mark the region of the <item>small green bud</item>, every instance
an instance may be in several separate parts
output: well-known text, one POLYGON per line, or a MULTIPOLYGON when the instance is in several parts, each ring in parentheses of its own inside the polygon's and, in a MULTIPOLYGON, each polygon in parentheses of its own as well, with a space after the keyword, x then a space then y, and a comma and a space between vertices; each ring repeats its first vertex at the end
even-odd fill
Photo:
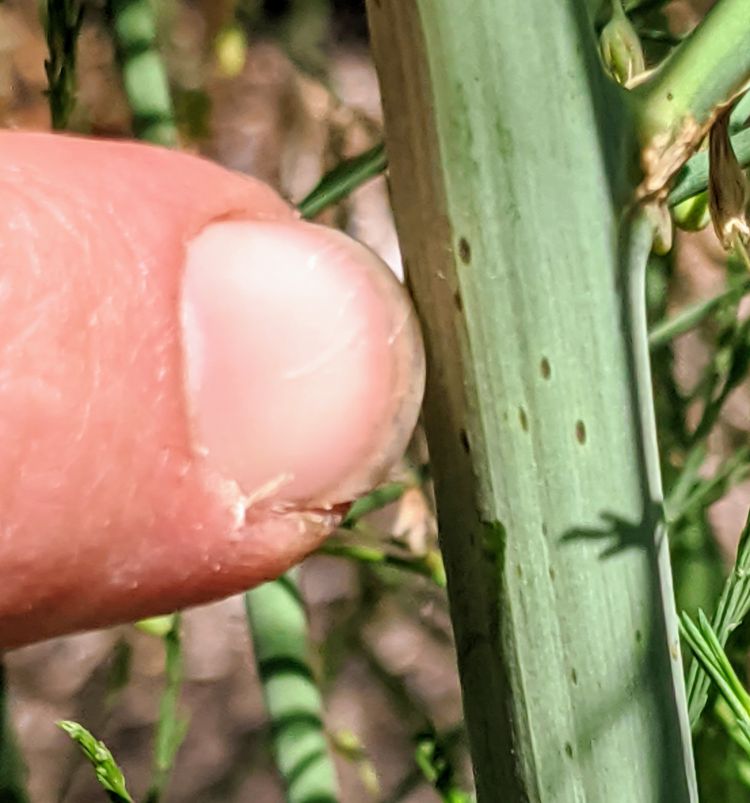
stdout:
POLYGON ((247 39, 242 29, 237 25, 229 25, 220 30, 215 39, 214 47, 217 64, 222 75, 230 78, 235 77, 241 73, 245 66, 247 58, 247 39))
POLYGON ((698 195, 688 198, 675 206, 672 211, 673 218, 677 227, 683 230, 690 231, 699 231, 703 229, 707 226, 711 219, 708 200, 708 193, 705 191, 698 195))
POLYGON ((174 625, 175 618, 175 614, 164 615, 156 616, 141 620, 135 623, 135 627, 146 634, 163 638, 168 634, 174 625))
POLYGON ((672 218, 666 205, 663 203, 654 202, 646 206, 645 210, 653 226, 653 243, 652 248, 655 254, 660 255, 665 255, 671 250, 673 242, 673 227, 672 218))
POLYGON ((625 13, 619 0, 614 0, 612 7, 612 17, 602 31, 600 37, 600 51, 605 67, 616 82, 628 87, 636 77, 645 71, 645 60, 640 39, 633 26, 625 13))

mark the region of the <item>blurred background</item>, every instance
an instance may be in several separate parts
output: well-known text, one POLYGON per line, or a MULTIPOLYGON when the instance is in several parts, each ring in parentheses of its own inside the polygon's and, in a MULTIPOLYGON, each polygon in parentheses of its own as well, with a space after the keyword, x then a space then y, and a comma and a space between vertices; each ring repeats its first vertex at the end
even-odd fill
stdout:
MULTIPOLYGON (((153 0, 159 46, 169 78, 180 146, 267 181, 293 202, 301 201, 328 169, 382 141, 382 121, 377 81, 369 55, 364 0, 153 0)), ((326 725, 340 775, 343 801, 428 803, 442 799, 418 765, 414 753, 426 741, 448 767, 457 787, 472 789, 447 606, 442 584, 417 572, 324 554, 311 557, 301 569, 300 584, 310 618, 310 659, 325 700, 326 725)), ((34 803, 100 801, 103 795, 90 770, 55 721, 77 719, 108 744, 122 766, 135 798, 147 788, 151 770, 153 733, 163 686, 164 654, 162 640, 129 626, 57 640, 13 652, 6 656, 13 719, 29 771, 29 788, 34 803)), ((695 471, 686 479, 684 469, 692 448, 691 436, 707 405, 701 391, 739 355, 750 354, 750 337, 737 331, 749 311, 741 291, 700 326, 654 351, 654 377, 667 492, 690 480, 671 536, 679 608, 712 610, 750 506, 749 389, 743 372, 722 405, 695 471)), ((254 800, 269 803, 285 799, 269 748, 270 733, 240 597, 187 612, 182 620, 185 678, 180 704, 191 725, 177 759, 166 800, 211 803, 254 800)), ((1 0, 0 5, 0 127, 49 129, 45 66, 47 47, 38 4, 32 0, 1 0)), ((68 127, 93 136, 132 137, 131 116, 109 30, 105 2, 90 1, 87 6, 78 47, 78 94, 68 127)), ((678 231, 670 254, 653 259, 649 275, 649 311, 653 323, 695 302, 746 282, 744 268, 726 255, 709 227, 694 232, 678 231)), ((414 561, 434 561, 437 542, 433 499, 418 470, 428 459, 419 431, 408 456, 392 477, 408 486, 400 500, 365 518, 348 537, 379 543, 414 561)), ((378 252, 400 277, 401 266, 384 177, 368 183, 318 219, 347 231, 378 252)), ((631 2, 650 63, 657 63, 699 20, 711 2, 631 2)), ((740 789, 737 800, 750 799, 750 773, 740 760, 727 759, 732 749, 719 725, 708 724, 697 748, 707 762, 723 762, 704 776, 703 788, 722 789, 713 776, 740 789)))

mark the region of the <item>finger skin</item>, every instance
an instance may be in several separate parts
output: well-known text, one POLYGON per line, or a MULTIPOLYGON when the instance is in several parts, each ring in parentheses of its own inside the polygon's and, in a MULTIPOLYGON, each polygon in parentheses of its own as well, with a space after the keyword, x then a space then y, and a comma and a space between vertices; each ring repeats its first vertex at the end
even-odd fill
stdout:
POLYGON ((296 213, 266 186, 192 157, 133 144, 90 141, 42 134, 0 133, 0 647, 10 647, 58 634, 164 612, 238 591, 280 573, 316 546, 336 522, 336 511, 247 509, 238 485, 212 468, 209 458, 194 448, 184 393, 184 367, 178 304, 186 243, 212 221, 234 218, 293 222, 296 213))

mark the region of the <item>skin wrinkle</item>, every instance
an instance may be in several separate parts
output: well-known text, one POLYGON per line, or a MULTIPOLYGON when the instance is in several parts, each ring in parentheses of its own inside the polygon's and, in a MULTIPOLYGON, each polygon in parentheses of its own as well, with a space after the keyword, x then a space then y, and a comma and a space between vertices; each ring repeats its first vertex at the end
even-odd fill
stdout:
MULTIPOLYGON (((86 212, 89 220, 97 219, 99 210, 92 206, 89 211, 72 189, 67 191, 67 196, 63 195, 63 203, 51 201, 47 195, 60 197, 60 188, 50 182, 41 174, 35 174, 30 181, 19 174, 13 186, 20 198, 27 202, 27 207, 32 211, 23 219, 28 224, 25 228, 28 236, 36 238, 37 233, 33 226, 34 215, 33 211, 35 207, 47 214, 66 230, 70 237, 76 239, 79 245, 85 243, 86 247, 84 252, 86 256, 91 255, 84 229, 77 225, 65 215, 66 202, 75 204, 76 211, 86 212), (44 189, 41 194, 37 189, 44 189), (32 187, 37 191, 33 192, 32 187)), ((0 184, 3 184, 3 177, 0 173, 0 184)), ((3 189, 7 189, 11 186, 9 182, 3 189)))

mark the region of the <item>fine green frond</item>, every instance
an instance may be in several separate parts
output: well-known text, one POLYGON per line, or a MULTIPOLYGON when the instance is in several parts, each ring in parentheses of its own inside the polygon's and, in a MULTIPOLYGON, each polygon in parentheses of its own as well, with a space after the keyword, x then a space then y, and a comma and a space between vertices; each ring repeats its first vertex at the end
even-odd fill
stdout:
MULTIPOLYGON (((725 647, 731 634, 740 624, 750 609, 750 514, 739 542, 736 560, 732 571, 726 581, 712 621, 711 631, 720 647, 725 647)), ((687 682, 688 708, 692 727, 696 726, 707 701, 710 678, 702 661, 696 660, 691 665, 688 673, 687 682)))
POLYGON ((77 722, 64 720, 57 723, 59 727, 69 735, 72 740, 78 744, 81 750, 93 767, 97 780, 107 793, 109 799, 115 803, 133 803, 133 799, 127 791, 124 777, 122 772, 108 748, 77 722))

